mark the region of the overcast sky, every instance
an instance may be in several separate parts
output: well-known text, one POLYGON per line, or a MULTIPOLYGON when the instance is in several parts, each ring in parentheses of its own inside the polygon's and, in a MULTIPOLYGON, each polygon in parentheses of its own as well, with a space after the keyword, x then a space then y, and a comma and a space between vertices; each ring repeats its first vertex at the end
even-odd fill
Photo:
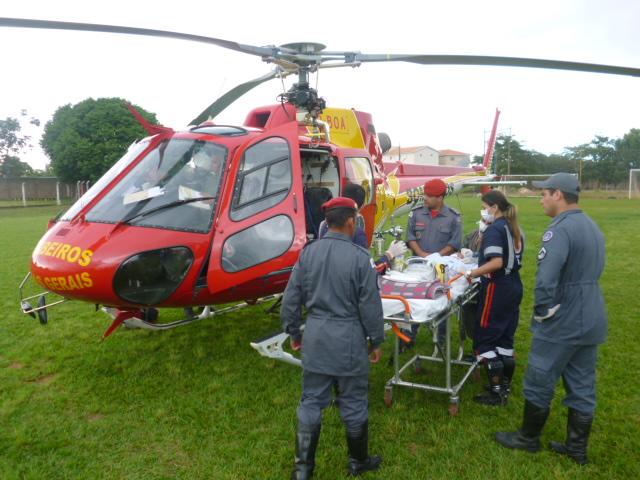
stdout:
MULTIPOLYGON (((356 50, 366 53, 468 54, 531 57, 640 67, 640 2, 629 0, 539 0, 535 2, 493 1, 343 1, 325 0, 317 2, 285 1, 215 1, 113 0, 105 2, 65 0, 49 1, 0 2, 0 16, 122 25, 204 35, 255 45, 281 44, 302 41, 324 43, 329 50, 356 50)), ((499 128, 524 143, 526 147, 546 153, 562 152, 565 147, 589 142, 596 134, 618 138, 632 128, 640 128, 640 78, 595 74, 495 67, 423 66, 413 64, 387 63, 320 71, 318 90, 330 106, 354 108, 372 113, 377 130, 389 133, 394 145, 408 146, 425 145, 480 155, 497 106, 502 112, 499 128)), ((184 41, 109 34, 0 28, 0 44, 4 63, 0 83, 0 119, 18 115, 22 108, 46 123, 58 107, 93 97, 122 97, 154 113, 163 124, 179 129, 227 89, 271 70, 259 58, 212 46, 184 41)), ((218 123, 241 124, 250 108, 273 103, 283 87, 276 79, 248 93, 218 117, 218 123)), ((22 159, 41 169, 47 160, 38 148, 22 159)), ((41 130, 28 131, 39 141, 41 130)))

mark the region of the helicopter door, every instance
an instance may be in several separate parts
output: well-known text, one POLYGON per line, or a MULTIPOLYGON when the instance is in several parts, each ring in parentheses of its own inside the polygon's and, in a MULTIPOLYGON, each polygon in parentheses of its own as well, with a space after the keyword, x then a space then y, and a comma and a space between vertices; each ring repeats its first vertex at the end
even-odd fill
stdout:
POLYGON ((281 291, 283 286, 274 288, 274 283, 286 284, 289 273, 306 241, 306 231, 297 124, 292 122, 264 133, 239 149, 232 160, 227 187, 223 196, 219 217, 216 223, 210 264, 208 272, 208 288, 213 295, 234 288, 259 284, 260 288, 254 288, 257 297, 273 292, 267 290, 281 291))

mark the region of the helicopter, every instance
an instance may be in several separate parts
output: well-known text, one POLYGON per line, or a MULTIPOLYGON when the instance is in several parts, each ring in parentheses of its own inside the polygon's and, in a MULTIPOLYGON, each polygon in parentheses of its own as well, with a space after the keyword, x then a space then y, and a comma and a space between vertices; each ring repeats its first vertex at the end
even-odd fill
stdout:
POLYGON ((106 338, 122 325, 162 331, 275 297, 284 290, 299 253, 308 241, 317 238, 323 202, 342 193, 349 182, 361 185, 367 194, 361 212, 369 242, 391 216, 409 208, 422 198, 422 185, 427 178, 442 178, 453 192, 467 186, 484 186, 502 183, 489 171, 499 112, 495 118, 488 149, 482 165, 455 171, 446 168, 407 172, 402 165, 386 171, 382 155, 392 146, 388 135, 377 134, 371 114, 360 110, 329 107, 310 83, 310 75, 324 68, 356 67, 373 62, 407 62, 422 65, 483 65, 540 68, 640 76, 640 69, 573 62, 524 58, 457 55, 367 54, 356 51, 328 51, 323 44, 309 42, 291 43, 280 46, 253 46, 222 39, 175 32, 118 26, 0 17, 0 27, 51 29, 139 35, 201 42, 254 56, 275 67, 267 73, 230 89, 195 117, 185 131, 148 123, 132 106, 128 107, 148 132, 147 137, 133 143, 124 155, 96 183, 63 214, 49 223, 48 229, 33 251, 30 271, 20 285, 21 310, 47 324, 48 308, 67 300, 78 300, 104 307, 114 320, 102 337, 106 338), (215 124, 217 115, 241 96, 264 82, 297 74, 297 81, 279 96, 280 103, 251 109, 242 126, 215 124), (186 308, 186 319, 168 323, 156 323, 157 308, 186 308), (28 285, 33 281, 45 292, 26 296, 28 285), (240 304, 215 310, 215 306, 235 302, 240 304), (195 307, 204 308, 198 316, 192 313, 195 307), (60 298, 48 303, 50 293, 60 298))

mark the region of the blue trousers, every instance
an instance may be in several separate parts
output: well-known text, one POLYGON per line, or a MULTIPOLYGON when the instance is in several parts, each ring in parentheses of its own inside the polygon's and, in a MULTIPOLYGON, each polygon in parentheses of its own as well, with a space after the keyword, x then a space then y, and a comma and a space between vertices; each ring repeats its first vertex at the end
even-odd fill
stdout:
POLYGON ((571 345, 548 342, 534 337, 529 355, 528 366, 524 381, 524 395, 527 400, 540 407, 549 407, 553 398, 555 389, 558 379, 562 377, 566 393, 563 403, 567 407, 572 408, 586 414, 593 414, 596 406, 596 394, 595 383, 596 379, 597 345, 571 345))
POLYGON ((503 277, 490 282, 483 281, 478 295, 479 300, 474 329, 474 350, 477 355, 494 351, 498 348, 512 351, 514 347, 514 337, 519 321, 519 308, 523 294, 523 287, 519 277, 514 275, 509 277, 503 277))
POLYGON ((322 411, 330 404, 333 387, 337 384, 338 392, 337 401, 342 421, 348 429, 354 429, 359 427, 368 420, 368 390, 369 382, 368 375, 352 376, 335 376, 303 371, 303 385, 302 396, 297 413, 299 422, 313 428, 322 422, 322 411))

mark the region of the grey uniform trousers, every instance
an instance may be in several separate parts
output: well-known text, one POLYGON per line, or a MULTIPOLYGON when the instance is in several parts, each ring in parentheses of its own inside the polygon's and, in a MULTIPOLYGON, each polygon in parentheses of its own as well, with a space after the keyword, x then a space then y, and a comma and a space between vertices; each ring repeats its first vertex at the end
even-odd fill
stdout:
POLYGON ((338 391, 337 402, 342 420, 348 429, 355 429, 368 420, 368 388, 369 382, 368 375, 350 376, 335 376, 303 371, 303 383, 302 397, 297 413, 299 422, 311 427, 319 425, 322 419, 322 411, 330 404, 333 387, 337 383, 338 391))
POLYGON ((540 407, 549 407, 553 398, 556 384, 562 375, 566 395, 563 401, 564 405, 587 414, 593 414, 595 410, 596 400, 595 380, 598 345, 572 345, 560 343, 554 343, 534 338, 529 355, 528 366, 524 381, 524 395, 527 400, 540 407))

